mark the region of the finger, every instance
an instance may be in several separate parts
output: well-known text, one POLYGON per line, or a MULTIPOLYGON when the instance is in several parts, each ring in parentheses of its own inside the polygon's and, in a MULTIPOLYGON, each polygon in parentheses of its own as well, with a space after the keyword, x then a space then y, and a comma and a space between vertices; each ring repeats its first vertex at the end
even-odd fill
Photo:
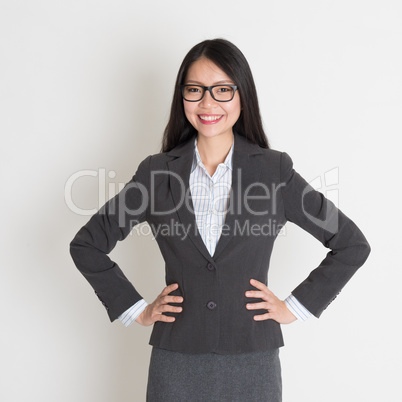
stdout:
POLYGON ((272 293, 265 284, 259 281, 254 279, 250 279, 250 283, 255 287, 261 290, 267 291, 271 293, 272 293))
POLYGON ((168 316, 163 314, 158 314, 155 320, 156 321, 171 322, 175 321, 175 317, 168 316))
POLYGON ((269 319, 273 319, 273 315, 269 313, 264 313, 266 314, 258 315, 254 315, 254 317, 253 317, 255 321, 260 321, 269 319))
POLYGON ((162 297, 161 298, 161 302, 162 304, 173 303, 179 303, 183 302, 183 297, 179 296, 164 296, 162 297))
POLYGON ((246 305, 246 308, 251 310, 254 309, 267 309, 268 311, 268 303, 264 302, 259 302, 261 303, 250 303, 246 305))
POLYGON ((176 312, 178 313, 182 311, 182 307, 180 306, 172 306, 168 304, 165 304, 161 306, 159 310, 162 312, 176 312))
POLYGON ((245 293, 246 297, 248 297, 261 298, 266 297, 266 293, 265 293, 261 291, 246 291, 245 293))
POLYGON ((176 283, 174 283, 170 285, 166 287, 165 287, 161 293, 162 296, 164 296, 168 294, 174 290, 178 288, 179 285, 176 283))

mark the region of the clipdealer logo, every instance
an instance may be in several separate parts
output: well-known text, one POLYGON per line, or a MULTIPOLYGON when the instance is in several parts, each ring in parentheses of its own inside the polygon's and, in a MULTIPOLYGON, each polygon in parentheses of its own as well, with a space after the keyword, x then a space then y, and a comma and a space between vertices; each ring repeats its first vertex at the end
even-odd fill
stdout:
MULTIPOLYGON (((114 170, 107 171, 104 167, 97 170, 89 169, 76 172, 67 179, 64 190, 64 196, 67 207, 73 212, 82 216, 90 216, 98 212, 103 213, 102 206, 118 194, 123 194, 118 206, 120 218, 124 221, 124 214, 134 215, 144 210, 148 202, 151 201, 152 211, 154 207, 154 200, 150 198, 145 186, 137 182, 124 183, 120 182, 108 182, 107 178, 112 180, 117 176, 114 170), (73 187, 78 180, 86 177, 97 178, 98 190, 97 197, 99 207, 86 209, 76 205, 72 197, 73 187), (141 205, 132 210, 125 205, 125 193, 133 189, 138 189, 142 196, 141 205)), ((316 225, 332 233, 336 233, 338 229, 339 218, 337 209, 339 204, 339 168, 336 167, 313 179, 304 188, 301 196, 303 212, 308 219, 316 225), (321 192, 325 197, 321 209, 319 217, 312 214, 308 207, 310 194, 314 190, 321 192)), ((240 184, 237 196, 243 199, 237 206, 244 206, 249 214, 261 215, 261 212, 251 210, 248 205, 249 199, 265 199, 271 202, 270 212, 275 215, 277 206, 277 191, 286 184, 282 183, 272 189, 264 188, 265 194, 261 196, 252 195, 248 194, 252 187, 267 187, 262 183, 254 183, 242 192, 240 184)), ((180 208, 184 202, 187 208, 191 209, 189 202, 190 196, 188 188, 188 193, 181 197, 180 205, 169 211, 154 211, 156 215, 170 214, 180 208)), ((263 232, 267 230, 271 233, 284 234, 285 227, 276 226, 272 224, 270 228, 254 228, 263 232)), ((180 183, 180 188, 183 194, 185 191, 185 186, 180 176, 174 173, 170 172, 180 183)), ((115 213, 115 203, 111 202, 109 206, 109 213, 115 213)), ((248 229, 237 226, 237 230, 241 232, 248 229)), ((162 171, 155 174, 162 173, 167 176, 169 172, 162 171)), ((152 182, 154 187, 154 173, 153 171, 152 182)), ((267 209, 263 214, 269 213, 267 209)), ((228 213, 232 213, 229 207, 228 213)))
POLYGON ((113 180, 116 176, 116 172, 112 170, 108 171, 104 168, 99 168, 98 170, 88 169, 77 171, 68 178, 65 184, 64 191, 64 196, 65 202, 68 208, 77 215, 86 216, 91 216, 97 212, 107 201, 123 190, 125 183, 107 182, 107 177, 113 180), (86 209, 78 206, 76 204, 73 200, 73 186, 78 180, 86 177, 92 177, 97 178, 98 191, 97 196, 98 203, 97 208, 86 209))

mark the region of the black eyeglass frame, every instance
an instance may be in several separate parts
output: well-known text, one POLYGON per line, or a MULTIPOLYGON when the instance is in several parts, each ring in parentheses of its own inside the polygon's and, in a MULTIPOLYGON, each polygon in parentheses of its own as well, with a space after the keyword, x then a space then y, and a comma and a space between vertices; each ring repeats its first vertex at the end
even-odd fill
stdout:
POLYGON ((238 91, 238 86, 234 85, 224 84, 209 86, 196 85, 188 84, 183 84, 185 85, 180 85, 181 89, 181 93, 184 100, 188 102, 198 102, 202 100, 204 98, 206 91, 209 91, 213 99, 218 102, 227 102, 232 101, 235 95, 236 91, 237 89, 238 91), (215 98, 213 94, 212 89, 216 87, 231 87, 233 90, 233 94, 231 99, 227 100, 219 100, 215 98), (204 91, 201 98, 198 100, 189 100, 184 97, 184 90, 186 86, 197 87, 202 88, 204 91))

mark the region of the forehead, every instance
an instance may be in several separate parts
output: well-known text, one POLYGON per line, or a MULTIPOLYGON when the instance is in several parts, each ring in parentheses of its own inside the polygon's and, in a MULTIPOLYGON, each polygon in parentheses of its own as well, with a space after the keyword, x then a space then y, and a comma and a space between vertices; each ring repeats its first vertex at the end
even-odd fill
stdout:
POLYGON ((221 81, 232 81, 228 75, 213 62, 210 59, 202 58, 192 63, 188 70, 186 77, 186 81, 195 81, 205 83, 213 83, 221 81))

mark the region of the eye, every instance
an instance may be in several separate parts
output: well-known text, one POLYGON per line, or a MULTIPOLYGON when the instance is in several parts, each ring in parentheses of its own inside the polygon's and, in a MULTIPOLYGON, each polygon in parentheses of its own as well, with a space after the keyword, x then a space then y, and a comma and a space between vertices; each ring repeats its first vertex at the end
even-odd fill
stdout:
POLYGON ((195 86, 186 86, 185 88, 187 92, 192 93, 200 93, 201 91, 201 89, 199 87, 195 86))
POLYGON ((229 86, 220 86, 216 88, 218 94, 223 94, 221 95, 231 93, 233 92, 233 88, 229 86))

